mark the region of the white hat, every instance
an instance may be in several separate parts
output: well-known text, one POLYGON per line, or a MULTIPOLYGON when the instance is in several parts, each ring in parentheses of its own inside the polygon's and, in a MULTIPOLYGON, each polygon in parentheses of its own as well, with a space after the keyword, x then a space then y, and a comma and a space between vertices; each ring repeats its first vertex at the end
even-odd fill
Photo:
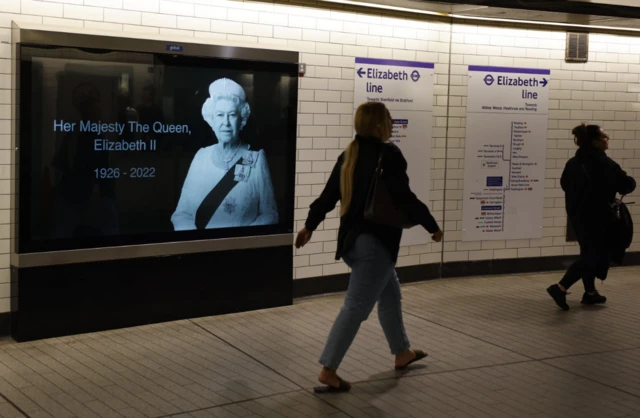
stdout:
POLYGON ((217 80, 210 84, 209 89, 209 93, 210 97, 214 97, 216 95, 232 95, 236 96, 243 101, 246 101, 246 95, 244 90, 238 83, 226 78, 222 78, 217 80))

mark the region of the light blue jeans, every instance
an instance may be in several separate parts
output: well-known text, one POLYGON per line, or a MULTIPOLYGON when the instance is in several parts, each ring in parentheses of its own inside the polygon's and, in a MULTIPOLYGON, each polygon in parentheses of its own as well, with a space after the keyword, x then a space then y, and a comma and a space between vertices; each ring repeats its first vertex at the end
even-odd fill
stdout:
POLYGON ((404 327, 401 308, 401 292, 395 269, 395 264, 390 257, 387 250, 377 238, 372 235, 364 234, 357 238, 351 250, 343 258, 346 264, 352 269, 348 288, 344 303, 330 333, 325 347, 320 359, 320 364, 330 369, 337 369, 354 339, 362 322, 366 320, 373 309, 374 305, 378 302, 378 316, 392 354, 398 354, 408 349, 410 345, 404 327))

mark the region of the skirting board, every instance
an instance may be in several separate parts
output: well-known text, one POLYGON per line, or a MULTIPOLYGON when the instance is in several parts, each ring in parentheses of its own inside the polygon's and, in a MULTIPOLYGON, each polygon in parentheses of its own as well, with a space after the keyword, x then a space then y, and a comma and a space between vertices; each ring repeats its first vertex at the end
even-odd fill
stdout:
MULTIPOLYGON (((560 271, 565 270, 577 258, 573 256, 556 256, 554 257, 544 257, 474 261, 454 262, 403 267, 397 268, 398 277, 401 283, 410 283, 445 278, 496 275, 560 271)), ((294 298, 299 298, 339 292, 343 292, 348 288, 349 274, 336 275, 294 280, 294 287, 293 292, 294 298)), ((626 254, 625 261, 625 266, 640 265, 640 251, 626 254)))
MULTIPOLYGON (((558 271, 565 270, 575 257, 562 256, 558 257, 548 257, 498 260, 460 262, 402 267, 397 269, 401 283, 410 283, 445 278, 477 276, 558 271)), ((339 292, 346 291, 348 284, 349 274, 336 275, 294 280, 293 285, 293 297, 298 298, 339 292)), ((10 313, 0 313, 0 336, 10 335, 10 313)), ((631 266, 640 265, 640 252, 628 253, 624 265, 631 266)))
POLYGON ((4 313, 0 313, 0 337, 8 336, 10 334, 11 324, 10 325, 11 320, 11 316, 10 312, 6 312, 4 313))

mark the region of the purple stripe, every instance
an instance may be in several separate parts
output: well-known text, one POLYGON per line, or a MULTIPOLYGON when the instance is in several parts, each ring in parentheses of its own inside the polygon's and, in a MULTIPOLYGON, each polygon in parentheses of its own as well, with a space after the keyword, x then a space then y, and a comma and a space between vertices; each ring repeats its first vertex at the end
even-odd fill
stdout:
POLYGON ((550 75, 551 71, 542 69, 532 69, 518 68, 502 67, 480 66, 469 66, 469 71, 482 72, 497 72, 504 73, 525 74, 546 75, 550 75))
POLYGON ((355 60, 356 64, 382 65, 393 66, 397 66, 417 68, 425 68, 434 69, 434 63, 425 63, 421 62, 405 61, 384 59, 362 58, 357 57, 355 60))

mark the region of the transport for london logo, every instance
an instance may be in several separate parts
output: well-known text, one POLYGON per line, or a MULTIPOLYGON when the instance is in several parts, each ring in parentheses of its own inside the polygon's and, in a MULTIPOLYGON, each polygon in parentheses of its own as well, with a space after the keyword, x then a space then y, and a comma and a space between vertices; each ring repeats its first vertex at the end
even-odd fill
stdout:
POLYGON ((416 70, 414 70, 411 74, 411 79, 415 82, 417 82, 420 78, 421 77, 419 72, 416 70))
POLYGON ((495 80, 493 76, 489 74, 486 77, 485 75, 484 81, 486 85, 491 86, 494 82, 495 80))

